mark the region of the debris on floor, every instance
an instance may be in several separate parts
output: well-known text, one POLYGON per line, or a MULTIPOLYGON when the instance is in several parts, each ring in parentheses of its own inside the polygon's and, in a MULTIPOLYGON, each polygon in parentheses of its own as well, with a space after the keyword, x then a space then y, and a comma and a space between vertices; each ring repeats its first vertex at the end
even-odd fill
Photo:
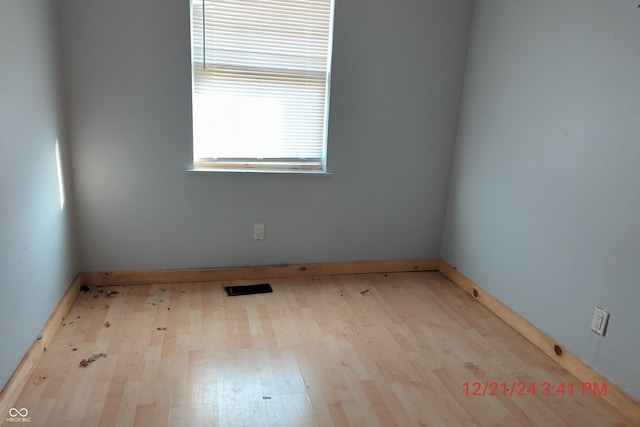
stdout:
POLYGON ((367 289, 360 291, 361 295, 364 295, 370 292, 370 289, 367 289))
POLYGON ((481 368, 476 364, 472 362, 466 362, 465 361, 464 366, 474 377, 478 378, 482 378, 483 374, 481 368))
POLYGON ((79 365, 81 367, 86 367, 98 359, 102 357, 108 356, 104 353, 97 353, 99 354, 94 354, 94 355, 87 359, 82 359, 82 360, 79 365))
POLYGON ((34 341, 38 341, 42 340, 42 336, 41 335, 37 337, 34 341))
POLYGON ((106 293, 106 297, 108 298, 112 298, 118 295, 119 292, 117 291, 109 291, 106 293))
POLYGON ((269 400, 272 398, 269 396, 263 396, 262 399, 265 400, 269 400))
POLYGON ((157 327, 157 330, 160 331, 165 331, 166 329, 166 327, 157 327))
POLYGON ((81 285, 80 290, 83 293, 89 292, 90 289, 89 286, 85 285, 81 285))
POLYGON ((104 327, 106 328, 109 328, 111 326, 109 321, 107 321, 104 323, 104 327))
POLYGON ((73 348, 72 351, 77 351, 78 349, 77 348, 73 348))

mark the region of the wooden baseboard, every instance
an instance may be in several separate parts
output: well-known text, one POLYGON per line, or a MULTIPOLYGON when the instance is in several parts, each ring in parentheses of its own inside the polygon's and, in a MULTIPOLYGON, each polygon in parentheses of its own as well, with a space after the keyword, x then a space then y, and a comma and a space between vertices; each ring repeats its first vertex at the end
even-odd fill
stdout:
POLYGON ((576 356, 565 350, 562 346, 487 292, 446 262, 440 260, 439 271, 455 284, 477 300, 560 365, 584 383, 597 384, 601 386, 607 383, 607 394, 601 394, 602 398, 614 407, 640 425, 640 403, 631 397, 605 377, 597 372, 576 356))
POLYGON ((0 393, 0 416, 4 416, 17 400, 24 386, 30 379, 35 369, 47 348, 58 332, 72 306, 78 297, 80 290, 82 276, 78 273, 45 324, 38 337, 33 343, 28 350, 6 385, 0 393))
POLYGON ((398 272, 415 271, 429 271, 438 270, 439 260, 435 259, 424 259, 420 260, 374 261, 336 263, 304 264, 273 266, 237 267, 227 268, 197 269, 141 271, 102 272, 82 273, 83 284, 97 286, 136 284, 163 284, 193 282, 200 282, 267 279, 316 276, 398 272))

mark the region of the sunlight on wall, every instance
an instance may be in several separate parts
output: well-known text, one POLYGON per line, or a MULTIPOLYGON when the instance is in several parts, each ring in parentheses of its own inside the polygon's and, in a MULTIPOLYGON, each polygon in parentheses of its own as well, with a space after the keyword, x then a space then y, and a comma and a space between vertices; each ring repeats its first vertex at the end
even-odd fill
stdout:
POLYGON ((58 140, 56 140, 55 149, 56 161, 57 165, 58 181, 59 195, 60 205, 60 209, 63 210, 65 201, 64 186, 62 170, 60 153, 59 144, 58 140))

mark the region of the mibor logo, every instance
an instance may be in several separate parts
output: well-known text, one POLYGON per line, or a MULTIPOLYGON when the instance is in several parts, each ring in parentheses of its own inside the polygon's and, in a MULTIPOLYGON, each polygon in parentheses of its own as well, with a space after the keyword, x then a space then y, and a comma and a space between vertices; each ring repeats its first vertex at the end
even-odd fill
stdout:
POLYGON ((12 417, 27 417, 28 413, 28 410, 25 408, 18 409, 14 408, 11 408, 9 411, 9 416, 12 417))
POLYGON ((5 419, 6 422, 15 423, 13 422, 22 423, 31 423, 31 417, 28 417, 29 412, 26 408, 22 408, 18 409, 19 408, 12 407, 7 414, 10 416, 5 419))

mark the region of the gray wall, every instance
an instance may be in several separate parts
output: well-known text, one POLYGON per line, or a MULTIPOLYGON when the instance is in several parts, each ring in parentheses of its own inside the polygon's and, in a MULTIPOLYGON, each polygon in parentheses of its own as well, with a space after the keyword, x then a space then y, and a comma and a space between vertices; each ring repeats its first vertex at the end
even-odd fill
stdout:
POLYGON ((77 195, 82 271, 205 267, 313 262, 439 257, 452 154, 473 1, 352 0, 336 2, 328 166, 333 175, 323 177, 240 174, 187 173, 191 160, 189 5, 188 0, 61 0, 72 142, 77 195), (257 242, 252 240, 252 224, 258 220, 266 223, 266 240, 257 242))
POLYGON ((563 0, 479 0, 476 4, 452 180, 442 257, 494 295, 634 396, 640 398, 640 265, 640 14, 637 1, 563 0), (603 305, 611 314, 607 335, 602 338, 589 331, 594 306, 603 305))
MULTIPOLYGON (((0 389, 4 386, 78 271, 78 266, 75 262, 71 226, 71 195, 68 187, 64 209, 60 208, 55 150, 56 139, 60 141, 63 157, 68 154, 60 106, 56 34, 56 11, 51 0, 0 0, 0 145, 0 389)), ((68 169, 65 174, 68 182, 68 169)))

